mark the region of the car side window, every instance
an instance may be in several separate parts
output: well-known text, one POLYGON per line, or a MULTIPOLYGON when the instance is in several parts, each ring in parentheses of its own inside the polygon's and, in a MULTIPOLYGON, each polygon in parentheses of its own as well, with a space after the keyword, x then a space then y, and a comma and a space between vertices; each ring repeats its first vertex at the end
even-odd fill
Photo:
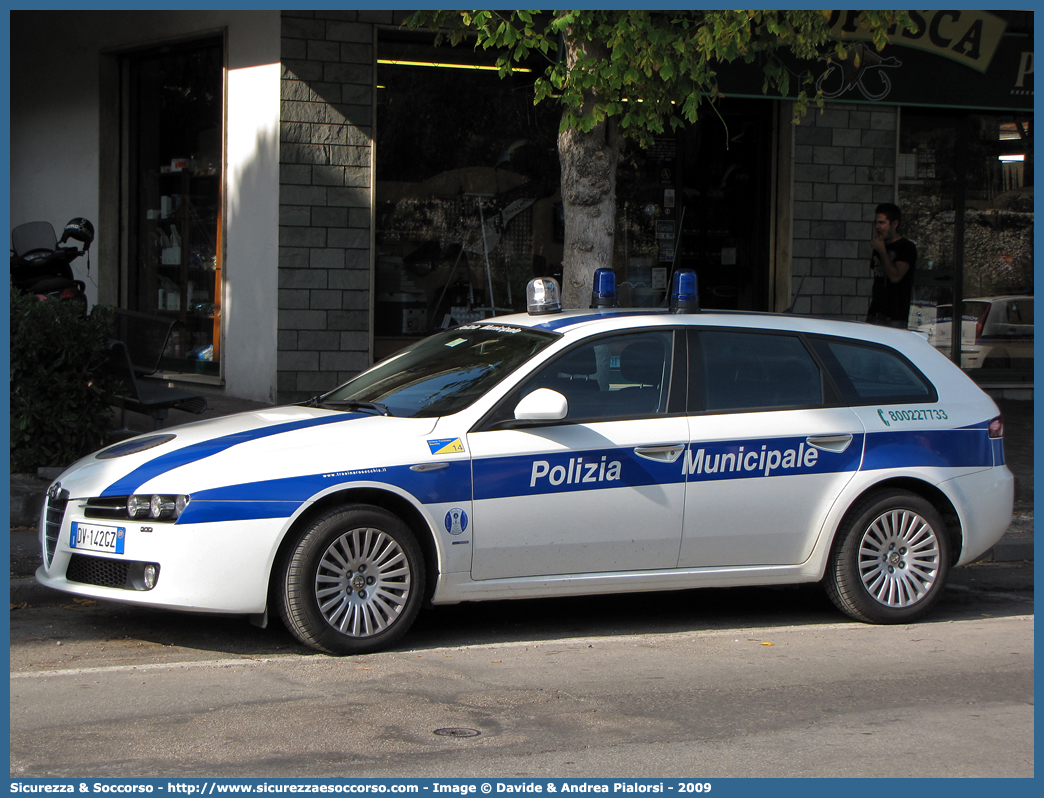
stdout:
POLYGON ((540 388, 548 388, 564 395, 568 402, 567 422, 576 422, 655 415, 666 412, 670 390, 673 354, 673 331, 650 331, 601 338, 570 350, 540 370, 520 391, 521 397, 540 388))
POLYGON ((704 406, 706 411, 728 411, 767 408, 820 406, 823 402, 823 377, 815 360, 797 336, 784 334, 768 334, 718 330, 701 330, 699 334, 704 406))
POLYGON ((832 372, 846 402, 851 405, 904 402, 931 402, 937 399, 936 391, 929 381, 908 361, 896 351, 874 344, 827 338, 814 338, 811 343, 832 372))

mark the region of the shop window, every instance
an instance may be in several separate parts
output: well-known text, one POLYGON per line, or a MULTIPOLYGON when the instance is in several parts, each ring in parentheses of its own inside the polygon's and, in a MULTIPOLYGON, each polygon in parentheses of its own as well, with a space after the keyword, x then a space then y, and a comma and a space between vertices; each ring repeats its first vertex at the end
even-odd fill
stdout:
MULTIPOLYGON (((432 35, 382 31, 378 42, 376 140, 376 239, 375 356, 379 358, 440 327, 524 309, 525 285, 533 276, 562 276, 564 225, 557 140, 561 109, 552 100, 533 105, 533 82, 547 61, 538 60, 502 80, 494 68, 495 54, 467 47, 434 46, 432 35)), ((629 143, 618 171, 614 266, 621 307, 660 305, 674 265, 696 268, 705 308, 767 308, 772 103, 761 100, 724 100, 719 115, 660 138, 648 150, 629 143)))
POLYGON ((379 358, 403 346, 409 339, 449 325, 525 309, 525 285, 535 275, 561 274, 562 234, 555 215, 559 212, 558 110, 550 103, 533 104, 534 71, 519 71, 503 80, 492 67, 496 56, 466 47, 433 46, 432 36, 385 32, 378 43, 376 143, 376 241, 375 356, 379 358))
POLYGON ((618 203, 614 263, 618 278, 621 307, 659 306, 663 302, 672 268, 694 268, 699 279, 701 307, 719 309, 768 310, 768 273, 770 235, 772 118, 774 102, 728 98, 719 101, 716 113, 701 114, 700 120, 658 137, 647 150, 628 142, 618 171, 617 192, 618 203))
POLYGON ((1032 380, 1033 334, 1033 124, 1031 115, 978 114, 956 115, 903 109, 898 166, 899 198, 903 216, 902 234, 918 245, 918 261, 909 326, 926 334, 929 341, 981 382, 1032 380), (954 308, 960 308, 958 325, 954 324, 954 308))
POLYGON ((222 39, 218 38, 133 53, 122 60, 125 145, 122 157, 125 190, 123 211, 128 236, 121 269, 121 300, 129 309, 176 319, 160 369, 165 373, 220 376, 222 269, 222 133, 224 114, 224 56, 222 39))

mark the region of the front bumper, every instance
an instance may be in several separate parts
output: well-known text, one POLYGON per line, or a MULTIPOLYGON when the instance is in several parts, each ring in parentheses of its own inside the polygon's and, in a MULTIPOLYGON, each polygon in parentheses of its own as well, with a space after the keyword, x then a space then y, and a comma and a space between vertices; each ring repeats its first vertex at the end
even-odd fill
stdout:
POLYGON ((84 518, 71 500, 58 522, 53 509, 45 507, 40 539, 44 564, 36 571, 36 579, 45 586, 76 595, 157 607, 202 612, 256 614, 266 609, 270 575, 276 552, 289 520, 284 518, 193 524, 182 524, 84 518), (71 527, 76 522, 98 526, 121 527, 125 530, 123 554, 76 550, 70 546, 71 527), (141 567, 149 562, 159 566, 158 578, 153 589, 142 589, 141 567))

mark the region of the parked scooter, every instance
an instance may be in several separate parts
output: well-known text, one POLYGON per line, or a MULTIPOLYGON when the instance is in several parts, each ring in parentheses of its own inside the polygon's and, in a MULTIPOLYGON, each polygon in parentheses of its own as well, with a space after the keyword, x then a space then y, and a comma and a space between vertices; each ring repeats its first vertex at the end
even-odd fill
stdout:
MULTIPOLYGON (((11 263, 11 283, 13 288, 33 295, 40 300, 54 300, 73 301, 81 304, 84 312, 88 309, 84 282, 74 278, 71 262, 87 253, 94 238, 94 227, 89 220, 78 216, 67 223, 60 240, 57 240, 53 227, 49 222, 32 222, 16 226, 12 232, 11 263), (81 246, 63 246, 69 240, 79 242, 81 246)), ((88 273, 90 267, 88 254, 88 273)))

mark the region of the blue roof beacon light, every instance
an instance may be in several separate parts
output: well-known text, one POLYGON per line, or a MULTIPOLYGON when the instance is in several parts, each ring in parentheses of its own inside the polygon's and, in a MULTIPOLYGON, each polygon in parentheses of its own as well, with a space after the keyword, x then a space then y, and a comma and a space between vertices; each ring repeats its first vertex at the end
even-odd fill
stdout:
POLYGON ((554 278, 535 278, 528 283, 526 288, 527 300, 527 310, 530 315, 543 315, 562 312, 560 286, 554 278))
POLYGON ((591 308, 613 308, 618 307, 615 272, 610 268, 601 267, 595 270, 592 288, 591 308))
POLYGON ((700 312, 697 277, 694 270, 687 268, 675 270, 672 280, 669 308, 671 313, 695 313, 700 312))

